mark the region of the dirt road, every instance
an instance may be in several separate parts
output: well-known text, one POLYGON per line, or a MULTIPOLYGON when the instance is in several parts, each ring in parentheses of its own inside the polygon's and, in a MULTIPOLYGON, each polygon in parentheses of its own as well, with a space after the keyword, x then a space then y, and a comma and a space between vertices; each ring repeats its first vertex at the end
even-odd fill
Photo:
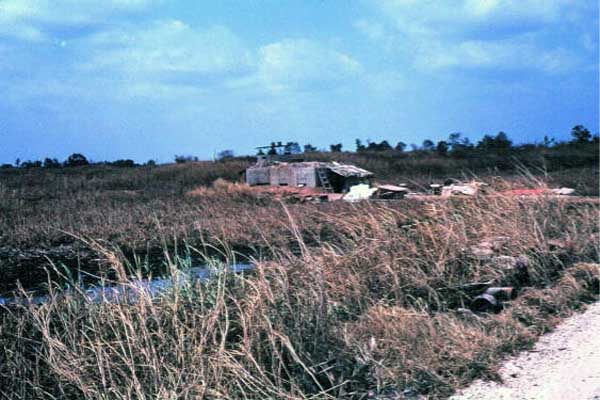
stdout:
POLYGON ((451 398, 457 400, 493 399, 498 400, 530 400, 600 400, 600 302, 589 306, 587 310, 566 320, 552 333, 542 336, 533 349, 508 360, 500 371, 503 383, 477 381, 469 387, 451 398))

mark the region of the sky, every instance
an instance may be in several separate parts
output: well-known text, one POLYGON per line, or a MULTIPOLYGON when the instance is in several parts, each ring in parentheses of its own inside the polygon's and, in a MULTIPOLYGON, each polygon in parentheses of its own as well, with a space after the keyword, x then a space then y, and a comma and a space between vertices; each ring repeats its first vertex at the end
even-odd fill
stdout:
POLYGON ((0 163, 51 157, 62 160, 76 151, 95 161, 129 158, 141 162, 151 159, 169 163, 177 153, 210 159, 221 150, 232 149, 238 155, 255 153, 254 148, 275 141, 309 143, 321 149, 340 141, 346 150, 353 150, 355 139, 421 144, 424 139, 441 140, 453 132, 461 132, 475 142, 483 135, 505 131, 515 143, 541 141, 544 135, 566 141, 573 126, 579 123, 598 133, 599 103, 598 3, 590 0, 309 0, 0 0, 0 163))

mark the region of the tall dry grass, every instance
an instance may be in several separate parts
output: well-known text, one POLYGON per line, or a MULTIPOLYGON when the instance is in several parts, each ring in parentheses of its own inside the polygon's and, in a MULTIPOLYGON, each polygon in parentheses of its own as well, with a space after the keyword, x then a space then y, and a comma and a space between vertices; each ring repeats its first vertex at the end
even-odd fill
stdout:
MULTIPOLYGON (((223 271, 210 281, 184 284, 156 299, 142 295, 136 304, 96 304, 74 296, 64 297, 58 289, 50 290, 51 301, 42 305, 25 304, 0 310, 0 384, 3 398, 166 399, 182 398, 265 399, 400 397, 415 392, 439 399, 478 376, 494 376, 494 368, 502 354, 520 349, 574 310, 598 297, 598 270, 598 240, 598 207, 543 198, 526 202, 510 197, 489 196, 430 203, 372 203, 287 206, 275 203, 249 210, 225 200, 211 211, 221 207, 237 213, 221 220, 231 223, 221 229, 252 233, 252 238, 270 249, 270 261, 258 260, 255 272, 241 277, 223 271), (498 314, 473 314, 464 310, 470 299, 461 288, 464 284, 489 281, 519 285, 519 297, 498 314), (515 271, 473 254, 472 247, 499 237, 504 238, 493 248, 494 256, 522 256, 528 259, 528 276, 515 276, 515 271)), ((126 273, 126 261, 120 253, 104 247, 100 252, 122 283, 135 285, 126 273)), ((170 274, 175 280, 183 260, 168 257, 170 274)), ((199 207, 211 207, 202 202, 203 192, 194 200, 199 207)), ((213 191, 234 189, 217 185, 213 191)))

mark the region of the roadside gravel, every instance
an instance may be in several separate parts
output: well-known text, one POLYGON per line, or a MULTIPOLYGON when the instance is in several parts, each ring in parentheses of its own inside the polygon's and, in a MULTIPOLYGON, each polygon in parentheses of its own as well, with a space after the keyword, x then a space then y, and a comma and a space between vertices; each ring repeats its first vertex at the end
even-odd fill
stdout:
POLYGON ((533 349, 522 353, 508 360, 501 369, 500 373, 503 383, 484 381, 477 381, 450 399, 457 400, 475 400, 479 399, 512 400, 600 400, 600 301, 589 306, 585 312, 566 319, 552 332, 541 337, 533 349))

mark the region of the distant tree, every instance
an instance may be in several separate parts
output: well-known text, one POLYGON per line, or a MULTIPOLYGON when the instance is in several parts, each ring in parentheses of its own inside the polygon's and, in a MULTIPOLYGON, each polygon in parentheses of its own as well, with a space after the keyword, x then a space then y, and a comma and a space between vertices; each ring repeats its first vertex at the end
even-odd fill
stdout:
POLYGON ((222 160, 230 159, 234 157, 234 151, 229 149, 228 150, 224 150, 220 151, 217 155, 217 159, 222 160))
POLYGON ((314 146, 310 144, 305 144, 303 150, 304 148, 304 153, 309 153, 318 151, 316 150, 318 149, 314 146))
POLYGON ((196 162, 199 160, 197 156, 185 155, 175 155, 174 160, 175 158, 175 162, 179 164, 184 163, 192 162, 196 162))
POLYGON ((436 151, 438 155, 443 156, 447 156, 449 148, 449 146, 447 142, 442 140, 443 141, 439 141, 436 146, 436 151))
POLYGON ((508 138, 507 134, 501 131, 496 136, 486 135, 477 143, 477 148, 485 152, 503 152, 509 150, 512 146, 512 141, 508 138))
POLYGON ((15 162, 15 166, 18 167, 19 167, 21 162, 20 158, 17 158, 15 162))
POLYGON ((493 149, 494 147, 495 141, 493 136, 487 134, 482 137, 482 139, 478 142, 477 147, 477 148, 484 151, 489 151, 493 149))
POLYGON ((392 148, 387 140, 383 140, 383 141, 379 143, 373 142, 368 142, 367 150, 374 151, 382 151, 391 150, 392 148))
POLYGON ((395 150, 399 152, 404 152, 407 146, 406 143, 399 141, 395 147, 395 150))
POLYGON ((277 144, 275 142, 271 142, 270 147, 270 148, 267 154, 270 155, 276 155, 278 154, 277 149, 277 144))
POLYGON ((0 164, 0 169, 12 169, 13 167, 13 165, 9 163, 5 163, 1 165, 0 164))
POLYGON ((434 142, 428 139, 427 139, 423 141, 422 145, 422 149, 426 151, 431 151, 433 150, 435 146, 434 142))
POLYGON ((34 161, 28 161, 22 162, 20 166, 22 168, 28 169, 31 168, 37 168, 42 167, 42 162, 38 160, 34 161))
POLYGON ((361 152, 365 150, 366 148, 362 143, 360 139, 356 139, 355 143, 356 147, 356 152, 361 152))
POLYGON ((588 143, 592 138, 592 136, 589 130, 582 125, 577 125, 573 127, 571 131, 571 135, 573 138, 572 142, 579 143, 588 143))
POLYGON ((285 145, 284 150, 284 154, 298 154, 302 152, 299 143, 295 142, 287 142, 285 145))
POLYGON ((448 140, 450 147, 457 145, 463 144, 463 140, 465 140, 461 138, 462 134, 461 132, 454 132, 449 135, 448 140))
POLYGON ((382 151, 391 150, 392 148, 388 141, 387 140, 383 140, 379 145, 379 150, 382 151))
POLYGON ((412 152, 417 151, 419 150, 419 146, 413 143, 411 145, 410 143, 411 151, 414 151, 412 152))
POLYGON ((333 152, 341 152, 342 150, 342 143, 337 143, 339 144, 334 144, 330 145, 330 151, 333 152))
POLYGON ((549 138, 549 137, 545 135, 542 142, 542 147, 548 148, 554 146, 555 144, 555 139, 553 138, 549 138))
POLYGON ((147 166, 156 166, 156 161, 152 159, 149 159, 146 163, 147 166))
POLYGON ((448 139, 448 143, 450 147, 450 152, 448 153, 454 157, 460 158, 467 156, 473 149, 474 146, 470 143, 470 141, 467 137, 461 138, 462 134, 459 132, 455 132, 450 134, 448 139))
POLYGON ((495 141, 496 149, 500 151, 504 151, 509 150, 512 146, 512 142, 508 137, 508 136, 505 132, 501 131, 500 130, 495 137, 495 141))
POLYGON ((58 168, 62 165, 61 164, 56 158, 45 158, 43 163, 43 167, 46 168, 58 168))
POLYGON ((89 164, 89 162, 85 156, 79 153, 72 153, 67 159, 64 164, 64 165, 69 167, 90 165, 89 164))
POLYGON ((133 160, 129 159, 121 159, 109 163, 107 164, 118 167, 132 167, 136 166, 136 164, 133 160))
POLYGON ((258 149, 257 155, 260 156, 264 156, 265 154, 263 150, 264 149, 258 149))

